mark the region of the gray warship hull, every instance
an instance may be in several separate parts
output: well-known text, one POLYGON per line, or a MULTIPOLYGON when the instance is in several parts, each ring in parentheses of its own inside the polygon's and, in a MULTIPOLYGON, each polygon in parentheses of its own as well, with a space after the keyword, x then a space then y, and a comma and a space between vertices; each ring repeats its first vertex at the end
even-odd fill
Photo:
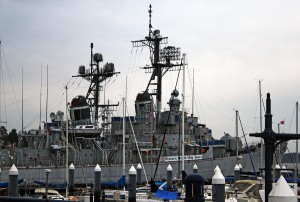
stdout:
MULTIPOLYGON (((194 160, 185 160, 185 170, 188 174, 193 172, 193 166, 196 164, 198 168, 198 173, 202 175, 206 179, 210 180, 214 174, 214 169, 219 166, 223 175, 225 176, 233 176, 234 167, 237 163, 237 160, 236 156, 216 158, 209 158, 208 155, 206 159, 194 160)), ((26 179, 26 185, 31 186, 35 185, 34 180, 46 180, 45 169, 50 168, 51 172, 49 176, 49 181, 52 182, 62 183, 66 177, 66 167, 60 166, 43 165, 24 167, 20 165, 16 165, 19 171, 19 179, 24 178, 26 179)), ((94 169, 96 165, 90 165, 75 165, 75 184, 94 184, 94 169)), ((101 181, 106 182, 117 181, 123 174, 123 164, 117 165, 100 165, 101 169, 101 181)), ((167 166, 171 165, 173 169, 173 174, 174 178, 180 178, 180 173, 182 169, 181 162, 175 161, 171 161, 167 162, 159 162, 155 180, 159 181, 160 180, 167 179, 167 166)), ((244 154, 238 157, 238 162, 243 166, 242 171, 254 172, 253 166, 258 173, 260 166, 259 167, 260 157, 260 150, 251 153, 251 157, 254 165, 252 165, 249 154, 244 154)), ((142 181, 145 183, 151 179, 155 170, 156 163, 144 163, 145 173, 142 170, 142 181)), ((1 181, 8 181, 9 174, 8 176, 9 167, 3 167, 1 173, 1 181)), ((126 175, 128 178, 128 172, 132 164, 127 164, 126 165, 126 175)))

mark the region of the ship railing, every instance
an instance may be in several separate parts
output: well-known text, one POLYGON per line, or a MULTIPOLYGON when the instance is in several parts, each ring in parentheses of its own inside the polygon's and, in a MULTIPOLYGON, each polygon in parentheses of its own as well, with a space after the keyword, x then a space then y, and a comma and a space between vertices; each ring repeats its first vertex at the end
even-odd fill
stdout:
POLYGON ((96 141, 94 140, 96 139, 93 139, 93 143, 97 146, 96 147, 102 151, 102 164, 107 164, 108 162, 107 154, 106 150, 102 148, 100 144, 96 141))

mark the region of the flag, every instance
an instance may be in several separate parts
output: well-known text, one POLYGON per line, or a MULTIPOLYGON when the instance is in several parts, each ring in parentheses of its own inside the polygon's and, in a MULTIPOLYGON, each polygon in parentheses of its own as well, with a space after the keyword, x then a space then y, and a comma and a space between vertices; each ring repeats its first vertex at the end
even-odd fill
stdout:
POLYGON ((280 124, 284 124, 284 121, 280 121, 280 124))

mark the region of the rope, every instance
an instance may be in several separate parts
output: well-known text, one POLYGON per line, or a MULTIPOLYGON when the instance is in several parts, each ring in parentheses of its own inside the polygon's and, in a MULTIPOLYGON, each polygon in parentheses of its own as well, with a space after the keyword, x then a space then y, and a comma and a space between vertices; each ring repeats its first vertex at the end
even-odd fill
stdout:
MULTIPOLYGON (((3 53, 5 64, 8 74, 10 82, 12 87, 13 93, 17 106, 17 107, 19 114, 20 119, 22 119, 21 113, 17 100, 15 91, 13 83, 11 77, 7 62, 4 50, 2 46, 1 47, 3 53)), ((2 81, 3 79, 3 72, 1 67, 2 75, 2 81)), ((4 87, 4 82, 3 84, 3 89, 4 87)), ((6 108, 5 110, 5 115, 6 113, 6 108)), ((1 53, 1 49, 0 51, 1 53)), ((4 98, 5 100, 5 97, 4 98)))
POLYGON ((254 172, 256 177, 257 177, 256 171, 254 165, 250 151, 248 145, 245 133, 244 132, 243 126, 241 120, 240 116, 238 116, 239 118, 239 122, 240 120, 241 127, 243 134, 243 136, 245 140, 246 148, 250 158, 252 166, 254 172))
MULTIPOLYGON (((141 156, 138 144, 137 143, 136 137, 134 132, 132 123, 130 117, 129 120, 132 132, 133 132, 134 139, 138 152, 141 164, 142 164, 143 171, 146 179, 146 183, 148 184, 148 181, 146 173, 143 162, 141 156)), ((127 105, 125 106, 127 111, 128 111, 127 105)))

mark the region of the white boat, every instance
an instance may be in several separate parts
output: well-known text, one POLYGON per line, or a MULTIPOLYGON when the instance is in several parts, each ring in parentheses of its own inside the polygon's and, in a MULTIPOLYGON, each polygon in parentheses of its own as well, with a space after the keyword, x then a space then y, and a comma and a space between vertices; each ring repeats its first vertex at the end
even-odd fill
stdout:
MULTIPOLYGON (((60 195, 58 191, 52 189, 48 189, 47 195, 47 199, 56 200, 65 200, 65 198, 61 195, 60 195)), ((37 198, 41 198, 41 199, 45 197, 46 195, 46 189, 44 188, 38 188, 36 189, 35 189, 34 193, 39 197, 37 198)))
POLYGON ((234 198, 238 201, 245 202, 257 202, 262 201, 259 191, 263 189, 263 183, 259 181, 253 180, 238 180, 230 187, 226 190, 226 198, 234 198))

